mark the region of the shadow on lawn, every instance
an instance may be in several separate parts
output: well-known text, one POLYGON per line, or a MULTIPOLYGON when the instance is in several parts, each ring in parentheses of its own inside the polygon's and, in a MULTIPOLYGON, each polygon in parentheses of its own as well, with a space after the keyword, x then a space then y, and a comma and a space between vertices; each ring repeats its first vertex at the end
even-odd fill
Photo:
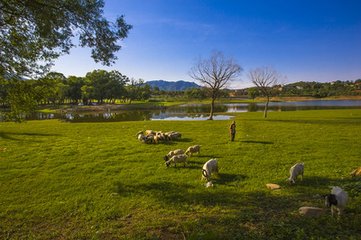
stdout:
POLYGON ((219 178, 215 180, 216 183, 225 185, 236 182, 243 181, 248 178, 248 176, 239 174, 233 174, 223 173, 219 173, 219 178))
MULTIPOLYGON (((179 142, 190 142, 194 141, 190 138, 181 138, 181 139, 166 141, 160 141, 156 144, 174 145, 177 144, 179 142)), ((148 145, 153 145, 151 144, 150 144, 148 145)))
POLYGON ((272 122, 291 123, 309 124, 334 125, 344 124, 349 125, 359 125, 361 122, 361 120, 356 118, 351 118, 347 119, 341 119, 343 120, 337 119, 329 119, 311 120, 287 120, 273 119, 269 119, 266 121, 272 122))
POLYGON ((248 143, 263 144, 275 144, 273 142, 267 141, 261 141, 247 140, 243 140, 239 142, 248 143))
MULTIPOLYGON (((210 239, 301 239, 339 237, 346 239, 351 236, 356 237, 361 237, 359 230, 360 220, 357 220, 360 215, 357 211, 349 212, 340 223, 336 218, 332 218, 327 210, 325 215, 318 218, 306 218, 299 215, 298 209, 308 203, 323 208, 323 200, 314 198, 310 189, 315 185, 323 187, 328 191, 328 183, 337 183, 341 185, 349 181, 350 179, 341 180, 310 176, 292 186, 284 188, 277 191, 285 191, 292 194, 281 195, 271 191, 261 191, 243 192, 228 188, 224 189, 216 187, 221 184, 225 184, 246 179, 247 176, 232 174, 220 174, 220 179, 215 180, 215 188, 205 188, 203 184, 195 186, 191 184, 168 182, 146 183, 131 185, 124 185, 119 182, 115 183, 119 196, 127 195, 135 198, 139 196, 146 196, 159 202, 166 208, 192 212, 192 219, 197 218, 195 222, 191 220, 192 224, 180 225, 178 221, 167 220, 167 226, 174 231, 173 226, 177 226, 177 232, 189 239, 210 239), (201 205, 205 210, 197 211, 201 205)), ((187 219, 181 220, 187 222, 187 219)))
POLYGON ((51 134, 33 133, 18 133, 4 132, 0 132, 0 138, 6 139, 9 140, 20 141, 24 141, 24 139, 21 139, 13 137, 14 136, 30 136, 39 137, 56 136, 61 136, 58 134, 51 134))
POLYGON ((348 177, 342 178, 331 178, 316 176, 304 176, 304 180, 297 179, 295 184, 290 184, 287 180, 281 181, 276 181, 277 184, 281 186, 281 188, 286 190, 294 194, 299 194, 303 195, 303 198, 308 199, 306 198, 314 199, 321 198, 322 195, 329 194, 333 186, 338 186, 342 188, 349 193, 350 196, 354 196, 361 195, 361 183, 359 187, 359 180, 355 178, 348 177))

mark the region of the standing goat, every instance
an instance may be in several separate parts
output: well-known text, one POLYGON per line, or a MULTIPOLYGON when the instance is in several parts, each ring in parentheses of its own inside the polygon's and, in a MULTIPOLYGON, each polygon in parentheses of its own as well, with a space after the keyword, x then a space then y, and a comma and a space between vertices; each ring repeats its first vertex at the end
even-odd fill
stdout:
POLYGON ((296 178, 297 180, 298 175, 301 175, 301 180, 303 180, 304 168, 304 163, 298 163, 296 164, 290 168, 290 178, 289 176, 288 181, 291 183, 295 183, 296 178))
POLYGON ((335 209, 338 213, 338 216, 340 216, 346 206, 348 199, 348 194, 341 188, 337 186, 333 186, 331 190, 331 194, 326 195, 325 198, 325 203, 326 207, 330 207, 332 216, 334 215, 335 209))

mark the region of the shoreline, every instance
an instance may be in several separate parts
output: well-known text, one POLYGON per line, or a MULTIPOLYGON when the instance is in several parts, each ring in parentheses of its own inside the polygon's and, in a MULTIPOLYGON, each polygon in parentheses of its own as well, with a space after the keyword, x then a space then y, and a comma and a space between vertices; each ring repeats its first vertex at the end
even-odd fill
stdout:
MULTIPOLYGON (((35 111, 40 112, 86 112, 109 111, 136 110, 157 109, 162 109, 183 104, 200 104, 198 103, 206 104, 210 104, 210 100, 204 100, 200 101, 192 101, 162 102, 145 102, 141 103, 121 104, 111 104, 107 103, 96 105, 82 106, 67 104, 56 106, 51 106, 47 105, 41 106, 35 111)), ((307 101, 322 100, 320 101, 341 100, 361 100, 361 96, 338 96, 334 97, 321 98, 305 97, 272 97, 269 102, 288 102, 307 101)), ((248 99, 241 98, 239 99, 221 99, 216 101, 216 103, 245 103, 264 102, 267 100, 264 98, 248 99)))

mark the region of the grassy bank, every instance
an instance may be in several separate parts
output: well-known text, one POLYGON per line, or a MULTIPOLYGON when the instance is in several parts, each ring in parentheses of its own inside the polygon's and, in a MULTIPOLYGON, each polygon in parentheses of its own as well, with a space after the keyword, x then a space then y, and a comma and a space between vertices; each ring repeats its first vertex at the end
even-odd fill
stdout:
POLYGON ((361 188, 360 179, 350 179, 349 174, 353 168, 361 165, 361 110, 319 111, 271 112, 268 119, 264 120, 261 113, 244 113, 236 115, 237 129, 236 142, 229 142, 228 129, 229 121, 157 121, 102 123, 66 123, 55 120, 31 121, 20 124, 0 122, 0 239, 221 239, 361 239, 361 188), (350 200, 344 215, 339 221, 328 214, 319 218, 305 218, 298 215, 298 208, 302 206, 323 207, 323 200, 319 195, 328 193, 333 185, 341 186, 349 192, 350 200), (166 144, 148 145, 137 142, 134 134, 145 129, 181 131, 183 140, 166 144), (187 167, 166 168, 162 158, 168 151, 179 148, 185 149, 194 144, 202 145, 201 153, 191 158, 187 167), (214 156, 219 159, 220 173, 212 188, 205 188, 200 179, 202 164, 214 156), (305 162, 305 178, 291 187, 285 181, 288 176, 288 169, 296 162, 305 162), (265 183, 279 183, 283 188, 275 191, 266 190, 265 183))

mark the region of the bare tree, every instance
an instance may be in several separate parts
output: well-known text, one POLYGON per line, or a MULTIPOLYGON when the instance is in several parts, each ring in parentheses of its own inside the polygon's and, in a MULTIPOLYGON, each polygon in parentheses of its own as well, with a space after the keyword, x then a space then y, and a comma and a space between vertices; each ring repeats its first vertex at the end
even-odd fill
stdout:
POLYGON ((261 68, 257 68, 249 71, 249 77, 253 84, 255 84, 259 90, 267 99, 264 110, 264 118, 267 118, 268 107, 270 99, 270 97, 274 94, 275 90, 274 87, 279 84, 280 80, 282 77, 277 71, 272 68, 268 67, 263 67, 261 68))
POLYGON ((214 109, 214 105, 215 101, 220 95, 220 90, 226 87, 231 81, 239 79, 240 74, 243 69, 232 58, 226 59, 221 52, 215 51, 209 59, 200 59, 190 71, 189 75, 195 80, 200 82, 202 86, 209 90, 209 94, 211 98, 211 107, 210 114, 208 120, 213 120, 214 109))

